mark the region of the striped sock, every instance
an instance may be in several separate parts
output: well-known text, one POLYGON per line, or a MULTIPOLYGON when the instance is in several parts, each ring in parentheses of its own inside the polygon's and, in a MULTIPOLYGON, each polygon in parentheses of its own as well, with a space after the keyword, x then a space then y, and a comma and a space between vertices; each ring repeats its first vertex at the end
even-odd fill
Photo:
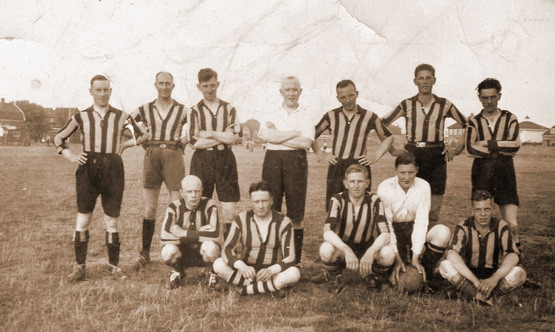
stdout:
POLYGON ((108 253, 109 263, 114 266, 117 266, 119 262, 120 249, 120 245, 119 234, 118 232, 110 233, 111 232, 106 232, 106 243, 108 251, 108 253))
POLYGON ((265 282, 258 281, 260 282, 255 282, 246 286, 243 287, 241 293, 243 295, 260 294, 265 293, 274 292, 278 290, 275 286, 272 279, 271 279, 265 282))
POLYGON ((80 232, 81 231, 76 231, 74 237, 74 245, 76 261, 79 265, 85 264, 86 260, 89 238, 89 232, 87 229, 86 231, 80 232))
POLYGON ((342 267, 339 261, 337 259, 335 262, 329 263, 324 263, 324 268, 331 277, 334 277, 342 273, 342 267))

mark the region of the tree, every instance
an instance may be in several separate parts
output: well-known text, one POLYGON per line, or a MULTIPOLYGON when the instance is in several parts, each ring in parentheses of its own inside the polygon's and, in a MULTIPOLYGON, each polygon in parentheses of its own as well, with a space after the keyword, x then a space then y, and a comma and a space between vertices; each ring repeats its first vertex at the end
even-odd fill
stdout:
POLYGON ((17 101, 16 103, 18 107, 22 110, 25 115, 26 121, 26 129, 29 135, 31 140, 38 142, 41 138, 45 136, 50 128, 48 120, 47 110, 43 107, 39 105, 32 103, 28 101, 17 101))

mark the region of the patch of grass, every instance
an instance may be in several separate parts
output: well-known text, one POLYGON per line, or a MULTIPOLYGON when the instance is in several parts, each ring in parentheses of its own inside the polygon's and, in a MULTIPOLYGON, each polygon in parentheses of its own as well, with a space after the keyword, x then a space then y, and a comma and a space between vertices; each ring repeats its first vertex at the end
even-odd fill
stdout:
MULTIPOLYGON (((338 295, 330 295, 322 284, 300 283, 281 300, 268 295, 241 297, 237 291, 221 294, 207 291, 205 271, 198 268, 189 270, 184 287, 171 292, 164 288, 169 269, 159 261, 159 226, 169 198, 166 191, 162 191, 152 255, 153 263, 137 273, 130 273, 127 282, 114 281, 106 274, 107 254, 99 202, 93 217, 87 264, 87 280, 77 284, 68 284, 65 279, 74 261, 72 241, 75 219, 75 166, 56 154, 53 148, 34 146, 28 148, 14 147, 0 147, 0 260, 0 329, 7 331, 24 331, 28 330, 61 331, 137 330, 146 331, 233 330, 296 330, 316 331, 339 330, 359 331, 416 330, 456 331, 465 330, 522 330, 549 331, 555 329, 554 239, 555 171, 552 166, 555 156, 554 151, 526 145, 515 160, 521 203, 519 220, 524 248, 524 268, 544 287, 540 290, 521 289, 517 291, 523 301, 524 308, 505 306, 488 308, 457 300, 452 302, 437 295, 407 296, 386 288, 379 292, 368 292, 357 276, 347 274, 348 289, 338 295)), ((121 264, 125 271, 139 251, 141 241, 142 199, 141 183, 143 150, 134 148, 125 153, 126 188, 119 228, 122 235, 121 264)), ((321 271, 317 258, 325 215, 324 208, 326 165, 316 162, 314 155, 309 155, 309 180, 305 221, 305 244, 303 256, 303 274, 314 277, 321 271)), ((449 164, 447 192, 441 214, 442 222, 452 227, 470 214, 469 204, 471 159, 461 155, 449 164)), ((247 192, 249 183, 260 179, 263 151, 257 150, 251 153, 238 146, 234 150, 237 158, 242 195, 241 210, 248 207, 247 192)), ((393 175, 393 157, 387 156, 372 169, 374 190, 381 181, 393 175)), ((188 167, 192 152, 187 149, 186 162, 188 167)))

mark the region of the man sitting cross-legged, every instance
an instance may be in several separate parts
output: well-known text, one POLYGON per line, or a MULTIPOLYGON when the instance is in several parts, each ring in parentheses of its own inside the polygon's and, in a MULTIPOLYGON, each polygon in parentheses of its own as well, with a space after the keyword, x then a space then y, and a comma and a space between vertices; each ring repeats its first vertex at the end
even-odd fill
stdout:
POLYGON ((330 282, 328 290, 333 293, 339 293, 343 288, 341 273, 344 267, 350 270, 358 272, 366 280, 369 289, 380 288, 379 278, 373 273, 385 272, 394 263, 395 255, 392 248, 387 245, 389 241, 389 232, 382 204, 378 196, 366 191, 370 181, 368 177, 368 169, 358 164, 347 167, 343 181, 346 191, 334 195, 330 201, 330 209, 324 227, 323 237, 325 242, 320 246, 320 257, 325 267, 325 276, 330 282))
POLYGON ((261 181, 250 185, 249 192, 252 206, 251 210, 240 213, 232 223, 230 232, 225 241, 222 257, 217 259, 213 265, 214 270, 220 277, 229 282, 242 287, 241 295, 275 292, 299 281, 300 277, 300 271, 295 265, 295 251, 292 224, 289 218, 271 208, 273 200, 268 182, 261 181), (242 248, 242 255, 238 254, 235 249, 239 242, 242 248))
POLYGON ((483 190, 476 190, 472 196, 473 216, 457 225, 449 248, 447 252, 447 259, 441 262, 439 270, 442 276, 453 284, 459 292, 466 296, 486 304, 492 304, 491 296, 495 293, 499 295, 506 295, 512 290, 522 285, 526 280, 526 271, 518 265, 520 258, 519 250, 515 242, 508 223, 492 216, 493 208, 492 194, 483 190))
MULTIPOLYGON (((173 269, 167 286, 170 290, 179 287, 185 275, 185 267, 204 266, 215 261, 220 255, 220 245, 223 241, 221 234, 217 208, 213 200, 202 196, 202 183, 199 178, 193 175, 188 175, 181 181, 181 194, 184 198, 172 202, 167 208, 161 232, 161 239, 163 246, 161 253, 162 260, 173 269)), ((210 273, 209 284, 214 283, 217 275, 210 273)))

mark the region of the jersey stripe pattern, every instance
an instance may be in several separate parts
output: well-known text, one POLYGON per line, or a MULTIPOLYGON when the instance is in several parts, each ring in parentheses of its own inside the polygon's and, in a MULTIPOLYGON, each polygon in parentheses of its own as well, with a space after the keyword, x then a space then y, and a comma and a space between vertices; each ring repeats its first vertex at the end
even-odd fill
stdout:
POLYGON ((131 114, 136 122, 142 122, 146 124, 148 131, 151 135, 150 140, 157 141, 176 141, 180 140, 183 127, 187 121, 187 108, 183 105, 175 101, 174 102, 165 118, 163 120, 158 110, 154 101, 141 106, 131 114))
POLYGON ((474 218, 471 217, 456 226, 449 248, 459 253, 469 267, 474 268, 498 268, 506 255, 513 252, 520 255, 519 249, 516 245, 512 236, 507 222, 493 217, 489 232, 484 236, 480 236, 480 234, 474 225, 474 218))
POLYGON ((197 240, 211 240, 217 242, 221 242, 220 227, 218 216, 218 211, 214 201, 206 197, 202 197, 198 207, 193 210, 187 208, 184 199, 173 201, 167 208, 161 230, 161 242, 164 244, 179 244, 187 241, 189 238, 197 240), (180 230, 187 231, 187 236, 179 236, 175 230, 176 225, 180 230))
POLYGON ((142 136, 143 132, 136 124, 132 117, 120 110, 110 107, 103 117, 91 107, 87 109, 80 111, 72 116, 66 125, 60 129, 55 138, 55 145, 60 153, 62 150, 67 148, 66 142, 70 135, 78 130, 82 135, 82 139, 83 151, 88 152, 118 154, 122 138, 122 133, 128 123, 132 125, 136 136, 142 136))
POLYGON ((357 105, 357 111, 350 120, 348 119, 341 107, 327 112, 316 126, 316 131, 315 138, 317 138, 326 130, 330 130, 332 137, 332 154, 340 159, 355 158, 366 154, 366 144, 370 131, 375 130, 380 137, 386 137, 391 136, 391 132, 381 122, 378 116, 374 113, 366 110, 357 105))
POLYGON ((390 233, 384 213, 384 208, 382 203, 378 196, 367 192, 357 214, 347 192, 343 192, 334 195, 331 200, 330 208, 325 223, 330 225, 330 229, 336 233, 346 244, 356 244, 373 242, 378 235, 382 233, 390 233))
POLYGON ((228 236, 224 245, 223 258, 227 261, 229 266, 233 267, 236 260, 241 260, 247 264, 253 266, 258 269, 264 266, 270 266, 275 264, 279 264, 284 272, 288 267, 295 266, 295 256, 293 232, 290 220, 277 211, 272 211, 272 217, 265 241, 262 237, 254 218, 254 214, 252 210, 240 213, 233 222, 228 236), (236 247, 240 242, 243 254, 239 255, 235 250, 236 247))
POLYGON ((403 100, 394 110, 381 120, 387 127, 400 117, 405 117, 406 137, 408 142, 423 142, 438 143, 444 141, 444 127, 446 118, 451 117, 464 128, 466 127, 466 120, 457 108, 449 100, 433 95, 435 100, 432 104, 429 111, 426 113, 422 104, 416 96, 403 100))
POLYGON ((486 158, 492 156, 492 153, 497 153, 509 156, 515 156, 520 147, 519 130, 519 125, 517 117, 513 114, 506 110, 501 110, 501 114, 495 124, 492 131, 489 122, 482 112, 470 119, 466 134, 466 149, 470 157, 481 158, 486 158), (495 146, 495 151, 491 151, 493 146, 495 146))
MULTIPOLYGON (((197 142, 196 138, 201 130, 226 132, 225 131, 230 128, 234 134, 240 133, 240 125, 237 118, 236 109, 230 104, 221 100, 216 113, 213 113, 205 104, 202 99, 198 104, 192 107, 189 119, 190 126, 189 129, 189 142, 193 145, 197 142)), ((222 150, 229 148, 226 144, 221 143, 213 147, 213 149, 222 150)))

